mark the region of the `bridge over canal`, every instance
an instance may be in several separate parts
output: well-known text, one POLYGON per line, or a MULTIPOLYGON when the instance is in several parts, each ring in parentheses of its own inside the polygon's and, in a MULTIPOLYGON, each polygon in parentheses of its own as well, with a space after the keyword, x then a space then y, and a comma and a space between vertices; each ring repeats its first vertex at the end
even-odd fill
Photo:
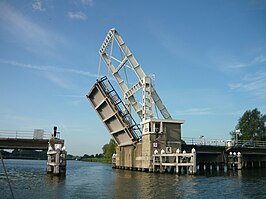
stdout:
MULTIPOLYGON (((54 132, 51 134, 46 133, 41 129, 35 129, 34 131, 0 130, 0 149, 20 149, 43 150, 47 150, 47 173, 53 173, 54 175, 58 175, 65 174, 66 170, 66 158, 67 152, 66 152, 63 139, 60 139, 60 132, 57 132, 57 127, 54 127, 54 132)), ((0 154, 2 158, 2 156, 0 150, 0 154)))
POLYGON ((51 134, 47 133, 41 129, 37 129, 37 130, 32 131, 28 131, 8 130, 0 130, 0 149, 23 149, 42 150, 48 150, 48 145, 50 137, 51 139, 51 134))
POLYGON ((266 167, 266 141, 262 141, 240 140, 236 141, 228 140, 213 139, 197 138, 193 138, 183 137, 182 150, 190 152, 194 148, 197 154, 197 165, 218 165, 222 166, 230 164, 230 160, 234 165, 237 165, 237 161, 238 153, 241 157, 241 168, 260 167, 266 167))

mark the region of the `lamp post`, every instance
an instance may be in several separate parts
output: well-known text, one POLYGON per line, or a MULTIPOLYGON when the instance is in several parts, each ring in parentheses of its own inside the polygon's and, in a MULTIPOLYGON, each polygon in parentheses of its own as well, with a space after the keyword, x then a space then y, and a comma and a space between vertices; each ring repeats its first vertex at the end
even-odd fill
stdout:
POLYGON ((237 145, 238 143, 238 137, 241 131, 239 130, 241 129, 237 129, 236 131, 235 129, 235 139, 237 145))
POLYGON ((204 136, 203 135, 198 138, 201 140, 201 145, 205 145, 205 141, 203 140, 204 136))

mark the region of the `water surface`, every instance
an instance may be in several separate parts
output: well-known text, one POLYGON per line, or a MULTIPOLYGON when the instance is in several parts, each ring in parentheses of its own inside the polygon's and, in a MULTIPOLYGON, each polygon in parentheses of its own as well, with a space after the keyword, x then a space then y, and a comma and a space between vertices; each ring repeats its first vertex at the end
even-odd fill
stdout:
MULTIPOLYGON (((258 169, 238 171, 230 171, 226 173, 220 171, 196 176, 186 175, 151 173, 112 169, 110 164, 90 162, 68 161, 67 169, 67 173, 65 177, 50 176, 46 174, 46 161, 40 160, 4 160, 14 192, 15 198, 35 198, 39 199, 46 198, 94 198, 98 199, 103 198, 116 198, 120 199, 129 198, 170 198, 168 199, 177 198, 266 198, 266 169, 258 169)), ((4 174, 2 165, 0 165, 0 198, 11 198, 11 196, 6 179, 4 174)))

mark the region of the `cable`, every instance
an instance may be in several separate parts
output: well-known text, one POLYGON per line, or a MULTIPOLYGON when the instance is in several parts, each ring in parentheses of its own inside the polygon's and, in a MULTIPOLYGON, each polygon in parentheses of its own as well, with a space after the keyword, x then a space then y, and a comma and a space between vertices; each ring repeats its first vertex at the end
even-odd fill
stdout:
POLYGON ((99 61, 98 70, 98 79, 100 79, 100 71, 102 58, 100 57, 99 61))
POLYGON ((1 151, 0 150, 0 155, 2 164, 3 166, 4 172, 6 176, 6 178, 8 182, 9 188, 13 199, 15 198, 14 195, 11 184, 9 180, 5 166, 2 155, 1 151))

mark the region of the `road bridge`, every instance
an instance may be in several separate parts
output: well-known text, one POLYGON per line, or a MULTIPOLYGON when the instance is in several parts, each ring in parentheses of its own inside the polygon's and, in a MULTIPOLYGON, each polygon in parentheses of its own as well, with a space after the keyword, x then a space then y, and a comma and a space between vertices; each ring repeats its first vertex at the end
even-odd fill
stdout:
POLYGON ((57 132, 57 128, 55 125, 53 134, 49 134, 45 133, 43 129, 35 129, 34 131, 0 130, 0 149, 22 149, 43 150, 47 150, 47 173, 52 173, 55 175, 65 174, 66 170, 66 158, 67 152, 66 152, 63 139, 60 139, 60 132, 57 132))
POLYGON ((48 146, 49 138, 52 136, 40 129, 37 129, 33 131, 27 131, 7 130, 0 130, 0 149, 23 149, 42 150, 48 150, 48 146))
POLYGON ((264 141, 237 140, 237 142, 230 140, 211 139, 199 138, 182 138, 183 142, 182 143, 182 150, 186 151, 190 151, 194 148, 197 154, 197 165, 208 165, 207 167, 211 165, 216 165, 214 166, 220 165, 220 168, 223 168, 224 165, 228 165, 230 168, 230 162, 235 165, 237 165, 238 154, 241 158, 241 168, 258 167, 266 167, 266 142, 264 141), (231 160, 235 158, 235 161, 231 160))

